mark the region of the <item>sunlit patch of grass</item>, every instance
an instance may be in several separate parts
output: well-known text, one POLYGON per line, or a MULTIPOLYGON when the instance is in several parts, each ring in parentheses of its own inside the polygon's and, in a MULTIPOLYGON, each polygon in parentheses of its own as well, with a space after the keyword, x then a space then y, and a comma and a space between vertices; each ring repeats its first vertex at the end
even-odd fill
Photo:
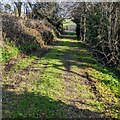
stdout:
POLYGON ((0 61, 5 63, 6 62, 11 58, 16 57, 17 57, 17 56, 20 52, 18 48, 13 45, 15 44, 6 43, 3 48, 2 47, 0 51, 3 53, 0 54, 1 56, 0 57, 0 61))
POLYGON ((95 78, 104 84, 112 90, 112 92, 113 92, 117 95, 119 95, 120 84, 118 79, 113 77, 113 76, 108 73, 109 74, 105 73, 102 73, 102 72, 95 69, 88 68, 90 69, 86 70, 88 71, 90 75, 94 76, 94 78, 95 78))
POLYGON ((100 81, 98 82, 101 82, 106 85, 106 87, 110 88, 114 94, 119 95, 120 84, 119 80, 120 78, 117 77, 112 71, 107 68, 102 66, 90 53, 86 48, 85 50, 83 49, 82 48, 79 54, 81 63, 83 68, 85 68, 88 73, 96 79, 100 81))
POLYGON ((66 20, 64 20, 63 23, 64 26, 73 25, 77 25, 70 20, 68 19, 66 20))
POLYGON ((24 59, 20 59, 18 62, 12 69, 14 69, 14 71, 17 71, 27 67, 29 65, 30 65, 31 62, 34 61, 35 58, 33 57, 28 57, 24 59))
MULTIPOLYGON (((91 101, 93 105, 95 105, 95 107, 96 109, 94 109, 96 111, 97 110, 98 111, 98 110, 102 112, 103 110, 106 116, 111 116, 112 117, 118 118, 119 117, 119 112, 118 112, 118 109, 120 107, 119 105, 119 95, 120 93, 119 93, 119 89, 120 89, 120 82, 119 82, 119 78, 110 70, 109 69, 104 67, 97 60, 94 59, 94 57, 91 55, 90 54, 87 54, 87 52, 86 53, 84 53, 84 56, 81 54, 81 60, 82 61, 81 64, 82 64, 82 66, 85 69, 86 72, 88 72, 89 75, 92 76, 95 79, 97 80, 96 88, 100 93, 103 96, 101 96, 101 100, 103 100, 101 102, 100 101, 94 101, 95 100, 91 101), (119 106, 118 108, 116 106, 119 106), (84 57, 84 56, 86 56, 84 57), (107 112, 106 112, 107 111, 107 112)), ((82 53, 82 52, 81 52, 82 53)), ((92 79, 92 78, 91 78, 92 79)))
POLYGON ((58 96, 63 92, 64 88, 64 83, 61 76, 61 72, 62 72, 61 70, 54 67, 54 64, 58 65, 62 65, 60 61, 56 55, 59 54, 59 50, 58 52, 54 50, 54 53, 53 50, 52 50, 47 54, 46 54, 44 58, 41 59, 41 68, 42 66, 44 70, 44 67, 46 67, 44 72, 43 75, 42 79, 40 84, 38 83, 35 84, 39 84, 38 88, 41 93, 42 94, 46 95, 50 97, 57 96, 58 94, 58 96), (46 64, 46 66, 43 65, 46 64), (49 59, 46 59, 47 58, 49 59))
POLYGON ((6 38, 5 43, 4 41, 4 46, 0 48, 0 53, 1 51, 0 56, 0 61, 5 63, 12 58, 16 58, 19 59, 17 58, 18 54, 19 54, 23 52, 29 52, 33 50, 33 49, 37 49, 39 46, 35 44, 31 44, 19 45, 19 46, 14 43, 10 38, 6 38))
MULTIPOLYGON (((26 76, 23 76, 19 73, 20 70, 24 69, 24 68, 28 67, 32 63, 32 61, 34 61, 35 58, 34 57, 26 57, 27 58, 21 59, 21 58, 17 59, 17 63, 12 66, 9 71, 7 71, 7 74, 4 75, 4 81, 6 81, 6 82, 11 82, 9 80, 11 77, 14 76, 15 74, 17 75, 18 74, 19 76, 22 77, 22 78, 26 76), (10 78, 9 77, 10 77, 10 78)), ((30 77, 30 76, 29 76, 30 77)), ((13 79, 13 78, 12 78, 13 79)))

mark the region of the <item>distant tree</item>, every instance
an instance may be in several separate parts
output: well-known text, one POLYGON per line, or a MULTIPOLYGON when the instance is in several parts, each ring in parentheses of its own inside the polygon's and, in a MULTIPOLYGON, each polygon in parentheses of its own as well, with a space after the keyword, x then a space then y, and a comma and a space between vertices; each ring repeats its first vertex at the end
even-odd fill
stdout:
POLYGON ((2 8, 0 6, 0 13, 2 13, 2 8))
POLYGON ((45 19, 49 21, 47 22, 49 22, 53 25, 61 32, 63 28, 62 26, 62 22, 64 19, 61 15, 60 13, 61 9, 59 4, 55 2, 37 2, 33 5, 32 6, 30 2, 29 5, 31 6, 32 10, 33 18, 36 19, 45 19))
POLYGON ((3 5, 1 1, 0 3, 0 13, 2 13, 2 5, 3 5))
POLYGON ((77 38, 80 38, 80 24, 76 24, 76 32, 77 38))
POLYGON ((10 14, 11 7, 10 4, 7 4, 3 7, 5 7, 5 12, 7 12, 7 10, 10 14))
POLYGON ((18 14, 17 8, 14 6, 14 13, 16 17, 18 14))
POLYGON ((18 13, 19 18, 21 16, 21 12, 22 2, 18 1, 20 2, 14 2, 16 6, 18 13))

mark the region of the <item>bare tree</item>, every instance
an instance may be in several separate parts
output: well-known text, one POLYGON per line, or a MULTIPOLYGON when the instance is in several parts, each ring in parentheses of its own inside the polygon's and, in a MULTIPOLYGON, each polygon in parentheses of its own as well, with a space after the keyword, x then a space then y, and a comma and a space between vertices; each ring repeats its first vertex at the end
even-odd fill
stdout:
POLYGON ((18 13, 19 18, 21 16, 21 12, 22 2, 18 1, 20 2, 14 2, 16 6, 18 13))

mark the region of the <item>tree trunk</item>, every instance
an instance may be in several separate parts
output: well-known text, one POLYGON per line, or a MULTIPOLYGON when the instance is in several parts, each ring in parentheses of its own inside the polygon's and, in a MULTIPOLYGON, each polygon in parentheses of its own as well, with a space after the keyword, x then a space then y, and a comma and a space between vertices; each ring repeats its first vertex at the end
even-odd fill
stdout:
POLYGON ((18 13, 18 17, 22 16, 21 15, 21 10, 22 2, 14 2, 16 6, 18 13))

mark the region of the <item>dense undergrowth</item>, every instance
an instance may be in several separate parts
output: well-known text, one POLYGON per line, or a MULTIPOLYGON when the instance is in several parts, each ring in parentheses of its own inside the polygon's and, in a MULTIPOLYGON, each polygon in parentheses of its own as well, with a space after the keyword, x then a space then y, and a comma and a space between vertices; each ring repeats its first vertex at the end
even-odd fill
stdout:
POLYGON ((120 34, 119 36, 120 28, 120 2, 113 2, 99 3, 91 4, 93 3, 88 3, 82 2, 84 3, 79 3, 78 6, 73 9, 73 15, 72 15, 74 19, 73 19, 77 26, 76 28, 77 30, 76 32, 78 37, 83 41, 87 43, 92 49, 95 57, 96 57, 100 60, 102 64, 107 66, 116 68, 120 69, 120 64, 119 66, 120 60, 120 34))
POLYGON ((6 43, 9 39, 10 38, 11 41, 9 42, 14 42, 15 45, 24 52, 27 49, 31 50, 32 49, 36 48, 36 46, 41 48, 45 48, 47 44, 51 42, 52 40, 53 42, 54 37, 56 37, 54 28, 51 26, 50 28, 50 22, 48 25, 47 21, 42 21, 42 20, 40 21, 31 19, 27 20, 20 18, 8 15, 3 15, 2 18, 2 29, 3 39, 7 40, 6 41, 6 43), (7 37, 8 39, 6 39, 7 37), (27 47, 29 48, 26 48, 27 47))

